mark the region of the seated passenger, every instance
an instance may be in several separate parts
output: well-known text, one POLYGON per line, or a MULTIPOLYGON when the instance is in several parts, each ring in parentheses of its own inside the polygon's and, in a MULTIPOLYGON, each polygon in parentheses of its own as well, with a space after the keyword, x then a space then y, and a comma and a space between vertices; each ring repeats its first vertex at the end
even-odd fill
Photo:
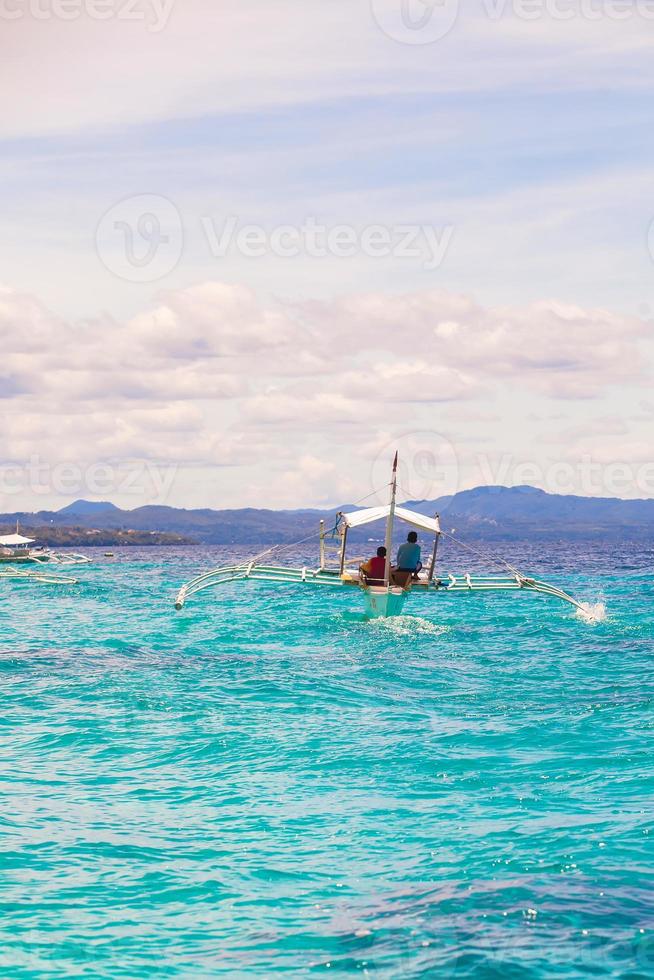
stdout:
POLYGON ((367 562, 360 566, 360 571, 368 585, 385 585, 386 555, 386 547, 380 546, 377 550, 376 556, 370 558, 367 562))
POLYGON ((408 533, 407 542, 402 544, 398 550, 396 564, 396 572, 401 573, 410 573, 411 577, 416 577, 422 566, 421 559, 421 549, 418 543, 418 537, 416 531, 412 531, 408 533))

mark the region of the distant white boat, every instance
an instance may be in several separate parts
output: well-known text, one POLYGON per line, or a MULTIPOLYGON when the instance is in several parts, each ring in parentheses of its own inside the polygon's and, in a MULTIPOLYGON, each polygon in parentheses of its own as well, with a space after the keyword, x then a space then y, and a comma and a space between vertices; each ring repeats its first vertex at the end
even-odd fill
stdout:
POLYGON ((17 528, 15 533, 7 535, 0 535, 0 563, 32 563, 41 564, 50 563, 69 566, 89 563, 91 559, 81 554, 56 552, 50 549, 39 546, 33 547, 36 543, 35 539, 29 538, 20 534, 17 528))
POLYGON ((30 550, 30 546, 35 543, 33 539, 25 537, 17 533, 15 534, 0 536, 0 561, 24 561, 29 559, 30 550))

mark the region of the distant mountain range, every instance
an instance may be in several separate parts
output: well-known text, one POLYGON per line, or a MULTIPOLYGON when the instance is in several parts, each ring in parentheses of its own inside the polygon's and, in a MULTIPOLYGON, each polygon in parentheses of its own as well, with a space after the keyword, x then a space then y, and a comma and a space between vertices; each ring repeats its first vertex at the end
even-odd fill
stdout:
MULTIPOLYGON (((454 529, 471 537, 499 539, 623 537, 654 536, 654 499, 626 500, 548 494, 531 486, 513 487, 485 486, 430 501, 411 501, 405 505, 428 515, 439 513, 444 531, 454 529)), ((108 502, 78 500, 56 512, 0 514, 0 531, 14 529, 17 519, 23 529, 34 528, 67 529, 68 540, 79 532, 79 544, 89 543, 89 530, 151 532, 179 535, 188 540, 205 544, 270 544, 296 541, 317 529, 320 518, 324 518, 328 529, 333 526, 335 511, 352 509, 351 504, 325 512, 315 509, 282 510, 278 511, 249 508, 225 510, 198 509, 190 510, 151 505, 125 511, 108 502)), ((352 534, 360 540, 374 536, 375 530, 369 526, 352 534)))

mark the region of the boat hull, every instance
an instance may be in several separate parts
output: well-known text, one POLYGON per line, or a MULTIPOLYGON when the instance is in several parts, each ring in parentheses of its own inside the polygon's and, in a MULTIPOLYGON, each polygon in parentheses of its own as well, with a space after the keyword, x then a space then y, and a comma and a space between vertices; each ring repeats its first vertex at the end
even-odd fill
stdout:
POLYGON ((370 586, 364 589, 366 618, 387 618, 401 615, 408 594, 405 590, 396 587, 370 586))

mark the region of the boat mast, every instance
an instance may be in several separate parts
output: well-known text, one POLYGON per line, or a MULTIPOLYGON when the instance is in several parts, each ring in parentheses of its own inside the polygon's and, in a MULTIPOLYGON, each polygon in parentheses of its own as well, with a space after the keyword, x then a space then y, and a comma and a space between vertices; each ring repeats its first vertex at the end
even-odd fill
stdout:
POLYGON ((340 556, 339 573, 342 577, 345 569, 346 557, 346 553, 348 529, 347 523, 344 523, 342 531, 341 546, 340 556))
POLYGON ((387 588, 390 584, 391 553, 392 547, 392 537, 396 503, 398 451, 396 451, 393 464, 391 487, 391 497, 389 513, 387 518, 385 543, 386 551, 386 557, 384 583, 387 588))

